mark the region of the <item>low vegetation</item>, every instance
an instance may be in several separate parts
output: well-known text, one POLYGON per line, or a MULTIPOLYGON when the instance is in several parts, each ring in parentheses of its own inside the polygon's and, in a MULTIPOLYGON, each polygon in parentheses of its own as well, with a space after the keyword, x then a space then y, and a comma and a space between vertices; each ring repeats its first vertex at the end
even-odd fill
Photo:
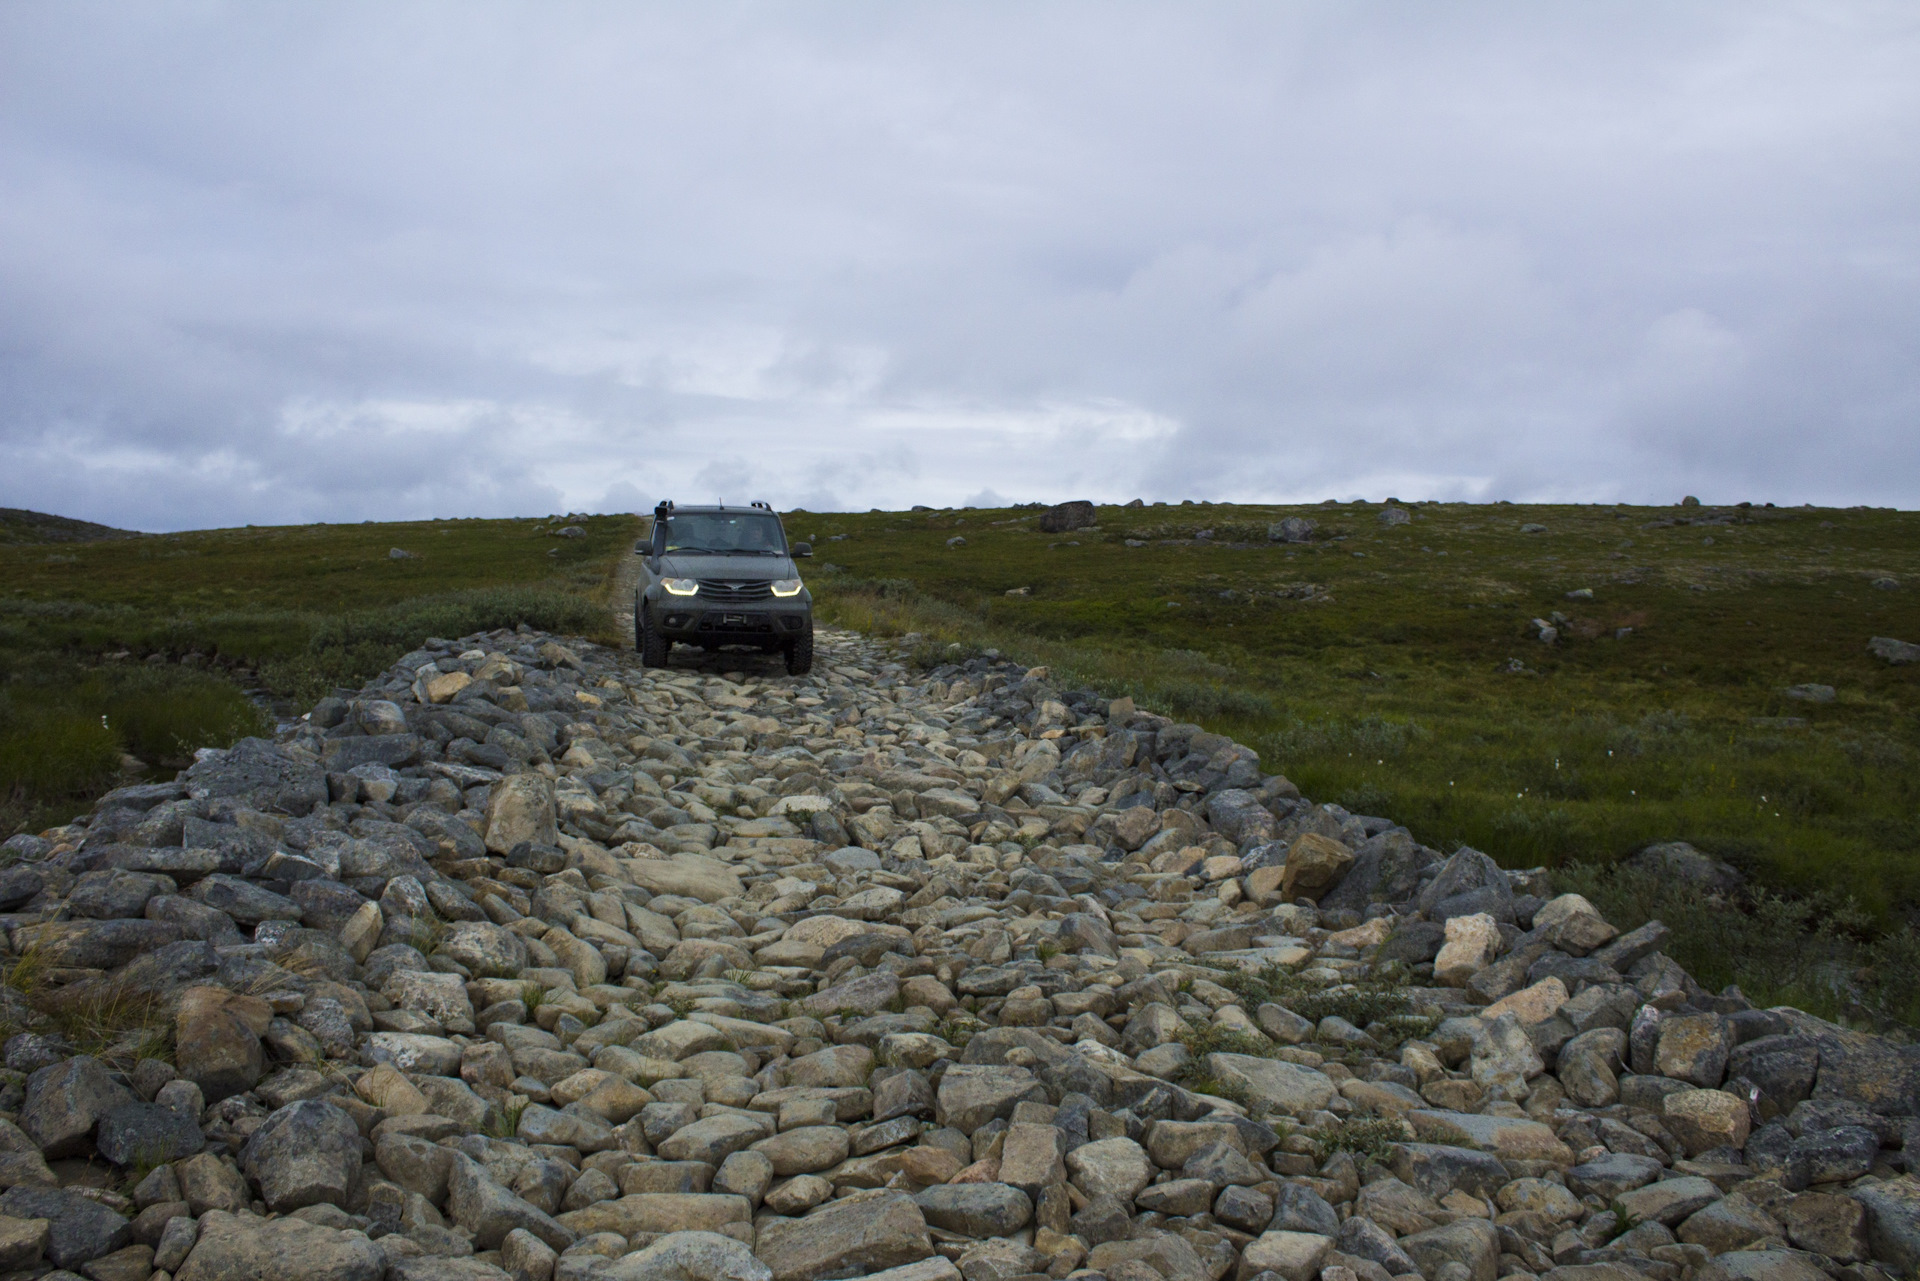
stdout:
POLYGON ((1470 843, 1511 867, 1612 862, 1652 840, 1687 839, 1780 891, 1843 890, 1882 923, 1920 900, 1920 668, 1891 666, 1867 651, 1872 636, 1920 639, 1920 515, 1887 511, 1410 504, 1406 524, 1383 525, 1381 504, 1283 508, 1196 505, 1097 508, 1097 526, 1068 534, 1040 533, 1035 510, 793 515, 788 525, 819 548, 812 579, 822 616, 865 631, 918 636, 925 663, 991 648, 1053 669, 1057 677, 1234 735, 1317 799, 1396 819, 1442 849, 1470 843), (1309 543, 1271 542, 1268 526, 1292 515, 1317 523, 1309 543), (1829 703, 1792 696, 1806 684, 1833 687, 1829 703), (1536 618, 1558 633, 1543 644, 1536 618))
POLYGON ((171 771, 190 761, 195 750, 271 730, 273 711, 288 712, 340 687, 358 686, 426 638, 519 624, 616 641, 607 602, 614 567, 639 530, 637 517, 592 517, 255 528, 127 537, 78 523, 10 512, 0 550, 0 836, 63 821, 102 789, 124 778, 171 771), (27 536, 66 538, 59 543, 17 541, 27 536))
POLYGON ((129 987, 110 977, 88 979, 69 984, 49 983, 46 958, 38 948, 30 947, 0 968, 0 1036, 32 1031, 55 1036, 81 1053, 93 1055, 126 1069, 139 1059, 151 1057, 171 1058, 172 1046, 168 1017, 151 991, 129 987))
POLYGON ((1905 924, 1920 903, 1920 666, 1893 666, 1867 649, 1874 636, 1920 642, 1920 513, 1859 509, 1395 504, 1405 522, 1377 503, 1290 507, 1195 505, 1096 508, 1096 526, 1058 535, 1038 530, 1038 508, 789 516, 789 526, 820 548, 812 580, 821 617, 863 631, 916 638, 915 656, 928 666, 989 650, 1051 667, 1056 678, 1235 736, 1314 798, 1397 820, 1443 852, 1471 844, 1510 868, 1549 866, 1559 887, 1586 890, 1623 929, 1655 915, 1677 927, 1679 959, 1706 982, 1876 1025, 1913 1024, 1920 1007, 1895 976, 1912 971, 1920 940, 1905 924), (1755 891, 1729 906, 1613 868, 1640 847, 1684 839, 1742 869, 1755 891), (1268 529, 1289 516, 1316 523, 1308 542, 1274 541, 1268 529))
POLYGON ((1314 1134, 1316 1157, 1323 1162, 1338 1152, 1348 1152, 1361 1161, 1369 1161, 1385 1165, 1390 1161, 1394 1145, 1410 1140, 1412 1130, 1405 1121, 1396 1117, 1357 1116, 1345 1119, 1314 1134))

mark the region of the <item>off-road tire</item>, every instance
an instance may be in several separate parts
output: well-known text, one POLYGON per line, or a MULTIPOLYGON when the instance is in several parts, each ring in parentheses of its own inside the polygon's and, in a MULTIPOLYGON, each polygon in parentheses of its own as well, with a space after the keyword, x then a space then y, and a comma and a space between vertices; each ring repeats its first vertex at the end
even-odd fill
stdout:
POLYGON ((653 628, 647 625, 647 611, 643 603, 636 602, 635 616, 636 632, 636 646, 644 668, 663 668, 667 666, 672 642, 653 628))
POLYGON ((786 669, 789 675, 802 676, 809 673, 812 666, 814 641, 811 620, 809 619, 805 631, 799 636, 787 642, 784 648, 786 669))

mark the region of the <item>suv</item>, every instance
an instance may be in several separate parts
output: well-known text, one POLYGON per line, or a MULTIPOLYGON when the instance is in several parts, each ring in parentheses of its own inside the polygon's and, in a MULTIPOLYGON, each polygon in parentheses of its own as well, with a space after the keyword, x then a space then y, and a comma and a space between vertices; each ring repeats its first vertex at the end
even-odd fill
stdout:
POLYGON ((656 506, 650 538, 636 542, 635 551, 644 558, 634 605, 636 646, 646 667, 664 667, 675 641, 711 650, 725 646, 748 646, 767 652, 784 652, 787 672, 800 676, 810 671, 813 651, 811 600, 793 560, 812 556, 809 543, 789 545, 780 521, 769 505, 676 507, 670 500, 656 506))

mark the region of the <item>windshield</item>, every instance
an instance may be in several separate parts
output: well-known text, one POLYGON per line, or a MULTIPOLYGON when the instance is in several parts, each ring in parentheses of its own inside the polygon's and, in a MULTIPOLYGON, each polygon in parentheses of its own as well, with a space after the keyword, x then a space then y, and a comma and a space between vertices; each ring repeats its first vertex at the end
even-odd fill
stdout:
POLYGON ((688 513, 671 515, 656 523, 664 527, 664 545, 656 532, 656 544, 664 552, 704 552, 726 554, 784 555, 786 545, 779 521, 774 516, 758 513, 688 513))

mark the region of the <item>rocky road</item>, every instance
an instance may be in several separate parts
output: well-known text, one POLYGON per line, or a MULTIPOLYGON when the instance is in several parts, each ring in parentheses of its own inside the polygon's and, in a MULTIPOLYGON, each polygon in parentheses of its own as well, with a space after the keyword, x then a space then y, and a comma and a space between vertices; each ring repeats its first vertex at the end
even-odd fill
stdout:
MULTIPOLYGON (((1444 856, 1389 821, 1312 803, 1235 742, 986 658, 916 672, 880 642, 822 631, 814 674, 794 680, 728 655, 669 671, 642 671, 632 655, 524 631, 430 641, 366 689, 323 700, 297 728, 203 757, 175 782, 121 788, 72 825, 7 841, 0 904, 9 952, 0 1006, 11 1027, 0 1091, 0 1276, 187 1281, 831 1281, 1060 1281, 1497 1281, 1877 1281, 1920 1265, 1920 1066, 1910 1048, 1700 988, 1665 955, 1657 922, 1622 935, 1586 902, 1468 848, 1444 856)), ((1715 876, 1710 859, 1679 845, 1653 852, 1674 875, 1715 876)))

